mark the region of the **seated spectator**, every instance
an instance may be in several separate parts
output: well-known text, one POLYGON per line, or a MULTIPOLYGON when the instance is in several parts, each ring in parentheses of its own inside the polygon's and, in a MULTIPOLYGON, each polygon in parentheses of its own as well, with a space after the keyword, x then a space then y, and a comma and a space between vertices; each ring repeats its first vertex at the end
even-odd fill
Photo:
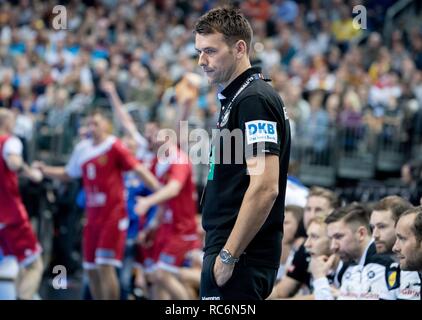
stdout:
MULTIPOLYGON (((396 260, 392 253, 393 246, 396 241, 395 226, 398 220, 403 213, 412 208, 412 205, 406 200, 397 196, 387 196, 379 201, 374 207, 370 217, 370 224, 376 248, 377 254, 386 254, 391 256, 396 260)), ((393 262, 389 268, 388 275, 389 295, 381 298, 386 299, 413 300, 420 300, 419 292, 414 290, 409 290, 410 287, 419 282, 419 276, 417 272, 400 270, 398 262, 393 262)))
MULTIPOLYGON (((287 271, 286 276, 274 287, 273 291, 268 299, 288 298, 297 294, 302 286, 307 287, 307 291, 309 292, 309 287, 311 274, 308 271, 310 257, 303 244, 302 244, 295 253, 291 264, 287 271)), ((324 218, 329 215, 332 211, 340 205, 338 198, 332 191, 319 187, 314 187, 310 190, 304 212, 303 222, 306 230, 309 225, 309 222, 315 217, 320 217, 324 218)))
POLYGON ((388 269, 393 261, 392 257, 377 255, 375 244, 371 237, 371 233, 369 223, 369 211, 364 205, 357 203, 353 203, 345 207, 336 210, 327 217, 325 221, 327 224, 327 232, 331 242, 331 248, 334 253, 340 256, 342 261, 351 265, 346 270, 341 280, 341 285, 339 290, 337 299, 344 300, 377 300, 388 294, 389 289, 387 279, 388 269))
POLYGON ((280 281, 284 276, 292 261, 295 253, 298 249, 303 243, 306 235, 303 224, 303 208, 298 206, 291 205, 287 205, 285 208, 284 222, 283 227, 282 249, 282 253, 280 261, 280 266, 278 270, 276 282, 280 281))
POLYGON ((327 234, 327 226, 322 217, 315 217, 310 223, 307 232, 308 238, 304 244, 310 256, 309 270, 312 276, 311 281, 309 285, 312 289, 313 296, 315 300, 330 300, 334 297, 332 291, 336 292, 336 289, 340 287, 342 277, 347 267, 340 259, 338 255, 332 253, 330 247, 330 240, 327 234))
POLYGON ((393 249, 399 259, 401 270, 410 271, 417 271, 419 274, 419 284, 415 283, 413 284, 413 288, 409 288, 416 291, 419 290, 419 300, 422 296, 421 287, 422 261, 422 208, 421 206, 411 209, 402 214, 397 223, 396 228, 396 235, 397 239, 393 249))

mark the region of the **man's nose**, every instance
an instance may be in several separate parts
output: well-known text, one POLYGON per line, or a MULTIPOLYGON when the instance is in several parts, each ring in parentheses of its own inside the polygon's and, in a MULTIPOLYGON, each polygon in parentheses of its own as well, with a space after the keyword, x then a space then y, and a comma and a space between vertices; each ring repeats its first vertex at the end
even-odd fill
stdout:
POLYGON ((392 249, 394 253, 399 254, 400 252, 400 247, 398 241, 398 240, 397 238, 392 249))
POLYGON ((337 241, 333 239, 334 240, 331 240, 330 248, 332 252, 336 253, 337 252, 339 247, 337 241))
POLYGON ((304 246, 307 250, 310 246, 310 240, 311 239, 307 238, 304 244, 304 246))
POLYGON ((375 227, 373 230, 373 238, 375 239, 379 239, 379 232, 378 228, 375 227))
POLYGON ((203 67, 207 65, 207 62, 205 57, 203 53, 200 53, 198 59, 198 65, 201 67, 203 67))

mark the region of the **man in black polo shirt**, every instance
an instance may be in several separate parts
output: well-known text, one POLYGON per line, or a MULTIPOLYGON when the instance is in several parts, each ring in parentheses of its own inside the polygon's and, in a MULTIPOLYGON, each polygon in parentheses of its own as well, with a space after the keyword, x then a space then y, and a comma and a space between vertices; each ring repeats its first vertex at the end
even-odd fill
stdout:
POLYGON ((211 84, 217 84, 221 86, 219 97, 222 106, 217 127, 218 134, 214 135, 210 158, 210 169, 207 183, 202 200, 203 226, 206 232, 204 263, 201 278, 201 290, 200 295, 202 299, 264 299, 270 294, 275 280, 280 259, 285 194, 290 145, 290 128, 283 104, 278 94, 264 79, 259 68, 251 68, 248 52, 251 46, 252 30, 247 20, 234 9, 216 8, 200 17, 195 26, 195 45, 199 55, 199 64, 203 69, 211 84))

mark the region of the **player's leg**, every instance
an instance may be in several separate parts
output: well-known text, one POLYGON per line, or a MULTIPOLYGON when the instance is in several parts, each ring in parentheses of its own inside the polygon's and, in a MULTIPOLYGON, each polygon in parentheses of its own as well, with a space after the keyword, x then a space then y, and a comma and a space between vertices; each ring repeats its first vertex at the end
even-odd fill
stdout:
POLYGON ((157 281, 159 285, 167 291, 168 291, 172 299, 185 300, 189 299, 191 297, 185 283, 181 282, 178 277, 179 272, 185 261, 187 253, 195 247, 196 239, 189 240, 185 240, 183 235, 173 234, 171 237, 172 241, 168 243, 163 249, 160 255, 158 264, 157 281))
POLYGON ((174 273, 169 272, 162 269, 158 269, 156 275, 156 282, 159 287, 165 290, 169 293, 171 299, 180 300, 189 300, 190 296, 186 288, 177 278, 174 273))
POLYGON ((172 298, 169 292, 162 286, 156 281, 156 277, 155 274, 149 274, 148 276, 151 284, 150 290, 151 294, 152 300, 168 300, 172 299, 172 298))
POLYGON ((183 267, 179 268, 179 272, 178 272, 177 276, 180 281, 185 284, 187 288, 192 289, 195 293, 195 297, 199 291, 201 274, 203 257, 202 245, 198 242, 195 249, 191 250, 187 253, 185 262, 183 267))
POLYGON ((101 284, 101 280, 99 272, 98 267, 95 262, 95 253, 99 235, 99 227, 96 225, 88 223, 88 224, 84 226, 83 235, 83 267, 87 276, 88 280, 89 289, 92 299, 97 300, 103 299, 102 292, 101 284))
POLYGON ((89 287, 91 295, 94 300, 100 300, 104 299, 102 295, 102 291, 100 274, 98 268, 95 266, 91 267, 93 268, 89 268, 85 267, 85 268, 88 278, 89 287))
POLYGON ((9 254, 14 256, 17 258, 19 265, 19 270, 16 281, 17 298, 26 300, 33 299, 37 293, 41 282, 43 270, 43 264, 41 255, 42 249, 33 230, 29 220, 24 220, 20 222, 12 225, 6 226, 2 231, 2 237, 9 254))
POLYGON ((101 282, 102 299, 107 300, 118 300, 120 297, 120 287, 118 278, 116 270, 114 265, 100 264, 98 269, 101 282))
POLYGON ((184 268, 180 268, 179 272, 177 275, 178 278, 181 282, 186 284, 194 288, 199 289, 200 280, 201 274, 201 268, 193 267, 182 267, 184 268))
POLYGON ((41 282, 43 270, 43 264, 41 256, 42 255, 38 255, 33 262, 25 266, 20 268, 19 271, 18 276, 16 280, 16 287, 19 299, 26 300, 32 300, 38 291, 41 282))
POLYGON ((102 224, 99 230, 99 234, 98 243, 95 252, 95 263, 98 267, 99 274, 101 281, 102 298, 107 300, 111 299, 115 300, 120 298, 120 287, 119 280, 116 268, 121 268, 124 256, 126 237, 127 233, 128 219, 125 217, 122 218, 109 220, 102 224))

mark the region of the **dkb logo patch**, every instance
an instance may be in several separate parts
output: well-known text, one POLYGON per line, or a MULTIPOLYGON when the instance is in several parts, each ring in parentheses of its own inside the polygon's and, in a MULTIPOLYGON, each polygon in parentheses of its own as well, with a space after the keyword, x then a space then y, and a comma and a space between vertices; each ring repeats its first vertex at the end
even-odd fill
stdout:
POLYGON ((251 121, 245 123, 247 145, 260 142, 270 142, 277 143, 277 126, 276 122, 261 120, 257 120, 251 121))

